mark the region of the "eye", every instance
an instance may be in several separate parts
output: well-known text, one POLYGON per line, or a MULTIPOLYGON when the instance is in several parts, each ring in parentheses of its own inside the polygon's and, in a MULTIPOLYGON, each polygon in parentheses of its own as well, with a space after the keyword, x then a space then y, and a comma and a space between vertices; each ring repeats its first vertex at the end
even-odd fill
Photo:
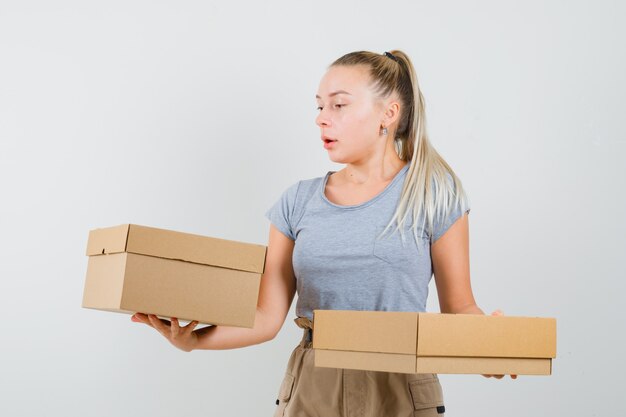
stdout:
POLYGON ((322 109, 321 105, 320 107, 319 105, 317 108, 318 111, 321 111, 322 109))
POLYGON ((340 108, 344 106, 344 104, 336 104, 334 105, 336 108, 340 108))

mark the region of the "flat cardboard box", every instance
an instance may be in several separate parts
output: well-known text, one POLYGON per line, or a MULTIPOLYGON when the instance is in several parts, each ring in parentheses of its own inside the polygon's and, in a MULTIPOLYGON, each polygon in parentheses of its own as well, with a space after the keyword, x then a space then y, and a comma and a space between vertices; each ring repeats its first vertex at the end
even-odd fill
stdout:
POLYGON ((550 375, 552 370, 552 358, 556 358, 556 320, 552 318, 399 312, 328 310, 314 310, 313 330, 313 346, 316 366, 406 373, 550 375))
POLYGON ((264 270, 266 251, 266 246, 233 241, 131 224, 92 230, 89 234, 87 253, 89 257, 82 306, 87 308, 126 313, 144 312, 164 317, 176 317, 182 320, 197 320, 201 323, 253 328, 261 276, 264 270))

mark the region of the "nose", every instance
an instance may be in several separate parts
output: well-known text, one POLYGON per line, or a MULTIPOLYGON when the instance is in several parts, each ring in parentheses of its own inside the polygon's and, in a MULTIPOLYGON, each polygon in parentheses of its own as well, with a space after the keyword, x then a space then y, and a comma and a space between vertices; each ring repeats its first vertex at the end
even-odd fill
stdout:
POLYGON ((315 120, 315 122, 320 128, 323 127, 329 127, 330 125, 330 121, 326 115, 326 114, 323 109, 322 109, 318 114, 315 120))

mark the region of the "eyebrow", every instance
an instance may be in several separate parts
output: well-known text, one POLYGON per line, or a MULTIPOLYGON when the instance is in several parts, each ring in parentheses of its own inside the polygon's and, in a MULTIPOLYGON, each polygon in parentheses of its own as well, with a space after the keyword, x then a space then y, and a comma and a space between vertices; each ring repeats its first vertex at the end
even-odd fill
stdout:
MULTIPOLYGON (((339 91, 335 91, 329 94, 329 97, 332 97, 339 94, 343 94, 352 95, 346 91, 342 90, 337 90, 339 91)), ((318 95, 315 95, 316 99, 320 99, 322 98, 318 95)))

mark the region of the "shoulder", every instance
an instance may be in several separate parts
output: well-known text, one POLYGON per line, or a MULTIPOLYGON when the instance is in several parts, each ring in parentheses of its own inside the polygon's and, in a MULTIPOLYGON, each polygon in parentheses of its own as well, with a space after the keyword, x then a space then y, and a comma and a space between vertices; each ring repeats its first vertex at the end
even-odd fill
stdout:
POLYGON ((310 191, 315 190, 322 186, 326 176, 319 176, 319 177, 304 179, 297 182, 299 194, 308 194, 310 191))
POLYGON ((296 197, 309 194, 312 191, 318 189, 322 185, 324 181, 326 176, 320 176, 318 177, 310 178, 297 181, 291 184, 284 192, 291 195, 294 197, 296 197))

